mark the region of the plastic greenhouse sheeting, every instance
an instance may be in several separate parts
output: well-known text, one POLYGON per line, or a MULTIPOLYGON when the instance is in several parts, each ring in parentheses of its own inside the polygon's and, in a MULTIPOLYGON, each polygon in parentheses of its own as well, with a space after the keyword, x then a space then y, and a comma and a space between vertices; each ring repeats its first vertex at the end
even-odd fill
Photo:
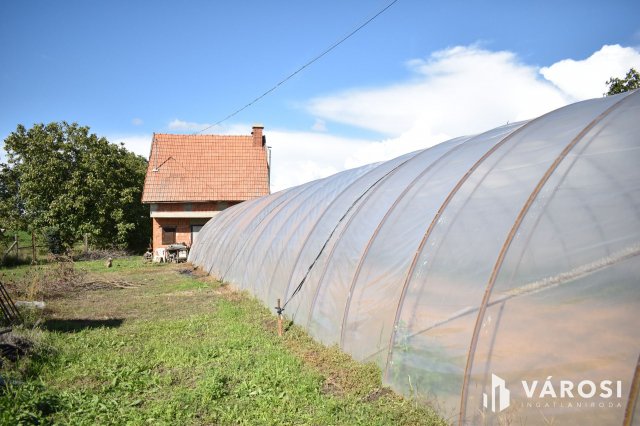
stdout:
POLYGON ((284 313, 325 344, 337 344, 357 360, 374 361, 382 368, 385 382, 401 393, 433 403, 445 417, 459 424, 640 424, 638 412, 640 330, 640 91, 572 104, 529 121, 507 125, 474 136, 455 139, 392 160, 347 171, 229 208, 204 225, 189 259, 218 278, 254 294, 272 308, 278 298, 288 302, 284 313))

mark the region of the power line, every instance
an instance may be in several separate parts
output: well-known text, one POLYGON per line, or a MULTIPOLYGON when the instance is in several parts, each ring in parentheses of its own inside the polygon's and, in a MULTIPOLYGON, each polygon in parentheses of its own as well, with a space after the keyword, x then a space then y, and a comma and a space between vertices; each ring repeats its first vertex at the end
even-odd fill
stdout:
POLYGON ((287 76, 271 88, 248 103, 242 107, 236 110, 222 119, 207 127, 193 134, 199 134, 228 120, 251 106, 277 89, 282 85, 299 73, 326 55, 358 32, 398 2, 400 0, 393 0, 374 15, 337 42, 336 42, 292 73, 287 76))

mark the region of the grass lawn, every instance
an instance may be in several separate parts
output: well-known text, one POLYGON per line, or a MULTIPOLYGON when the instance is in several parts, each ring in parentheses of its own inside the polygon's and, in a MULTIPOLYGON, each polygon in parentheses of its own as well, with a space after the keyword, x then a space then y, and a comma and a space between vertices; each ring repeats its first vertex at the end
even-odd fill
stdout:
MULTIPOLYGON (((84 290, 47 301, 47 308, 37 326, 18 328, 15 332, 35 342, 30 354, 14 362, 5 361, 0 374, 7 384, 0 391, 0 424, 185 424, 311 424, 424 425, 446 424, 431 409, 401 397, 381 386, 379 369, 375 365, 357 363, 336 348, 327 348, 316 343, 296 326, 290 327, 282 338, 277 336, 275 317, 255 299, 192 271, 188 265, 144 265, 139 258, 115 259, 113 268, 107 270, 102 261, 76 263, 74 268, 84 270, 85 279, 128 283, 124 289, 84 290)), ((23 282, 28 275, 27 267, 0 270, 1 281, 23 282)))

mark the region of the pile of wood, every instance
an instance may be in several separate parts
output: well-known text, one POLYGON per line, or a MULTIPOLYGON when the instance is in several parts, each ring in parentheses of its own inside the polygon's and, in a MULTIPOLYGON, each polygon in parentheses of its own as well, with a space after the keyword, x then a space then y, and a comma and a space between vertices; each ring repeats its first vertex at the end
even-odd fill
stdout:
POLYGON ((24 298, 28 300, 47 300, 57 298, 72 297, 82 292, 100 290, 133 288, 138 286, 119 278, 99 277, 93 276, 85 271, 77 269, 72 258, 68 256, 51 256, 49 265, 34 266, 30 268, 20 282, 6 283, 12 294, 19 298, 24 298))

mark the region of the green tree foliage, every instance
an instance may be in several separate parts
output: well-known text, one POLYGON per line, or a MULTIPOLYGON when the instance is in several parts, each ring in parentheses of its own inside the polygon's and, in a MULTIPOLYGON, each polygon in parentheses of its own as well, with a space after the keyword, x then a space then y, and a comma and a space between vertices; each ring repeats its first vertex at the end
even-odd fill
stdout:
POLYGON ((11 228, 17 229, 21 226, 16 226, 16 222, 21 218, 19 212, 23 210, 16 195, 17 193, 17 177, 14 170, 10 168, 5 164, 0 164, 0 229, 11 228))
POLYGON ((609 87, 609 89, 605 96, 609 96, 633 90, 640 88, 640 73, 633 68, 631 68, 623 79, 611 77, 606 83, 609 87))
POLYGON ((117 247, 138 250, 145 247, 150 233, 148 207, 141 204, 141 195, 147 163, 145 159, 128 151, 121 145, 110 144, 106 139, 89 133, 89 128, 63 122, 37 125, 27 130, 22 124, 4 140, 4 145, 8 159, 7 164, 0 164, 0 215, 8 227, 43 232, 49 240, 56 241, 66 249, 85 235, 90 233, 91 243, 99 247, 117 247))
POLYGON ((14 195, 17 191, 16 187, 17 181, 13 173, 13 170, 8 168, 5 164, 0 164, 0 247, 7 245, 11 241, 12 237, 8 231, 10 229, 19 229, 20 225, 16 226, 16 221, 20 216, 16 213, 21 210, 20 206, 16 205, 17 201, 14 195))

